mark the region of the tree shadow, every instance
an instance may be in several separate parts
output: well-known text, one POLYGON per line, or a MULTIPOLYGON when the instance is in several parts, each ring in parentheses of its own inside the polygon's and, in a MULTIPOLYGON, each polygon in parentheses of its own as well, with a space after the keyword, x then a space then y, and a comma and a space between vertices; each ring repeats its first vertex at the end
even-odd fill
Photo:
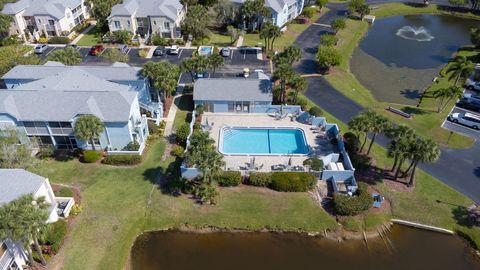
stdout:
POLYGON ((402 94, 405 98, 410 99, 419 99, 421 96, 421 92, 420 94, 419 90, 407 89, 405 89, 400 92, 401 96, 402 94))
POLYGON ((73 151, 67 150, 56 150, 53 155, 53 157, 55 160, 56 161, 66 162, 74 159, 75 157, 75 155, 73 151))
POLYGON ((427 112, 421 109, 409 106, 406 106, 400 109, 400 110, 404 112, 412 115, 414 114, 419 115, 423 115, 427 113, 427 112))
POLYGON ((176 158, 176 160, 170 163, 167 168, 159 167, 154 168, 150 168, 144 171, 143 174, 144 179, 148 181, 153 184, 156 184, 162 193, 163 194, 174 196, 176 197, 181 195, 184 184, 183 180, 181 179, 180 166, 182 162, 182 158, 176 158))
POLYGON ((470 228, 471 228, 476 225, 475 224, 474 220, 471 217, 467 208, 462 206, 458 206, 452 210, 452 213, 455 220, 458 225, 464 226, 470 228))

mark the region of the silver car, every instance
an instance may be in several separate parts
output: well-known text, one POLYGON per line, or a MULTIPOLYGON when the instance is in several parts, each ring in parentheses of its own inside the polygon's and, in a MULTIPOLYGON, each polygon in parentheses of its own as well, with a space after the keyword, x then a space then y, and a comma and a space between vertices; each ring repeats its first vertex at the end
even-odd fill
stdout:
POLYGON ((124 44, 120 45, 117 47, 119 51, 125 54, 127 54, 129 50, 129 49, 128 45, 124 44))
POLYGON ((455 123, 458 123, 472 128, 478 130, 480 126, 480 116, 478 115, 466 112, 462 112, 458 113, 454 113, 449 116, 449 120, 455 123))
POLYGON ((44 44, 39 44, 41 45, 37 45, 34 50, 35 54, 42 54, 48 49, 48 45, 44 44))

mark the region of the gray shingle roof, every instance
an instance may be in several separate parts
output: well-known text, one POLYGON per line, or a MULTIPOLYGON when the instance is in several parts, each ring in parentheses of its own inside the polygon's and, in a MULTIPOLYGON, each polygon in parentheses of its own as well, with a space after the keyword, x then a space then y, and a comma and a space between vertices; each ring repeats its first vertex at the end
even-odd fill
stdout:
POLYGON ((135 15, 135 17, 166 17, 174 21, 176 20, 177 16, 177 10, 182 9, 182 6, 179 0, 125 0, 123 3, 115 5, 112 9, 111 14, 109 18, 116 16, 130 16, 135 15))
POLYGON ((8 203, 22 196, 23 195, 36 193, 44 182, 46 178, 29 172, 22 169, 0 169, 0 205, 8 203))
POLYGON ((48 15, 53 17, 57 19, 64 18, 65 14, 67 8, 73 9, 82 3, 82 0, 20 0, 15 3, 7 3, 1 13, 6 14, 14 15, 23 10, 25 10, 24 16, 29 16, 48 15))
POLYGON ((72 91, 50 90, 0 90, 0 113, 6 113, 14 117, 20 121, 70 121, 78 115, 85 114, 93 114, 100 118, 103 122, 125 122, 129 120, 130 112, 132 103, 137 99, 137 93, 130 91, 72 91))
POLYGON ((116 64, 107 67, 103 66, 67 66, 54 62, 48 62, 44 65, 18 65, 13 68, 2 77, 2 79, 41 79, 58 74, 62 73, 70 69, 81 69, 86 73, 93 74, 97 77, 105 80, 116 81, 128 81, 141 80, 140 68, 133 67, 126 65, 120 65, 116 64))
POLYGON ((194 95, 193 99, 197 101, 268 101, 272 102, 272 95, 271 91, 272 87, 271 82, 268 77, 262 74, 259 74, 259 78, 230 78, 200 79, 195 82, 194 87, 194 95))

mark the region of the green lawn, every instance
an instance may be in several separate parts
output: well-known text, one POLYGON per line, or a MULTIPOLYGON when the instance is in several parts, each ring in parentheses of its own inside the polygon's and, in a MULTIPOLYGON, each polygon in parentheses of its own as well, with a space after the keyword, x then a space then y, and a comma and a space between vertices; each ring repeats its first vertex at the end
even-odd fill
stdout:
POLYGON ((193 103, 193 96, 190 94, 187 94, 183 95, 179 98, 178 109, 176 113, 173 125, 173 131, 176 131, 182 124, 186 122, 190 122, 191 117, 191 113, 193 109, 194 104, 193 103))
MULTIPOLYGON (((287 25, 287 29, 282 36, 276 39, 274 43, 274 49, 278 51, 278 50, 282 50, 286 47, 293 44, 296 38, 311 25, 309 24, 298 24, 293 22, 287 25)), ((243 45, 253 47, 260 47, 264 46, 265 41, 259 37, 259 34, 253 34, 249 33, 244 35, 244 40, 243 45)), ((310 21, 313 22, 317 21, 317 20, 330 9, 323 7, 321 12, 316 14, 310 21)))
POLYGON ((135 237, 145 230, 164 229, 186 225, 202 227, 207 226, 242 229, 277 228, 277 229, 314 231, 333 230, 337 228, 336 221, 313 201, 307 193, 281 193, 262 188, 257 188, 244 186, 220 189, 217 206, 200 206, 186 196, 175 197, 164 193, 152 184, 175 164, 173 159, 160 160, 166 145, 164 141, 158 141, 148 150, 149 154, 144 162, 137 168, 115 167, 98 164, 82 164, 75 160, 62 162, 54 161, 43 161, 36 172, 49 178, 52 183, 68 183, 80 186, 82 191, 82 203, 84 210, 75 220, 75 224, 64 247, 63 269, 122 269, 126 262, 135 237))
POLYGON ((456 16, 466 17, 470 18, 479 19, 479 16, 471 13, 457 12, 453 12, 443 9, 437 5, 431 4, 425 7, 414 7, 414 6, 402 3, 387 3, 380 5, 371 5, 371 15, 374 15, 379 18, 384 17, 400 15, 405 15, 428 14, 452 14, 456 16))
POLYGON ((221 34, 221 33, 216 32, 212 32, 209 37, 207 44, 218 47, 224 47, 231 46, 232 44, 230 36, 221 34))
MULTIPOLYGON (((464 220, 465 208, 473 204, 470 199, 420 169, 417 169, 416 182, 416 187, 413 192, 394 191, 385 185, 383 181, 379 180, 374 187, 382 193, 391 204, 393 217, 435 226, 439 226, 459 232, 463 233, 472 239, 477 247, 480 247, 480 227, 474 226, 464 220)), ((384 214, 378 215, 366 215, 363 220, 353 219, 348 219, 343 224, 347 229, 358 230, 374 226, 389 217, 384 214)), ((393 164, 393 160, 387 157, 385 149, 374 143, 371 154, 376 162, 376 166, 383 169, 390 168, 393 164)), ((336 123, 343 132, 347 132, 348 128, 345 124, 326 111, 323 112, 328 121, 336 123)), ((315 106, 313 102, 309 101, 308 107, 315 106)))
POLYGON ((103 35, 97 27, 93 27, 90 31, 85 34, 77 43, 78 46, 92 46, 97 44, 102 43, 101 36, 103 35))
MULTIPOLYGON (((434 100, 425 100, 419 108, 412 106, 393 104, 377 101, 370 91, 361 84, 350 71, 349 63, 351 55, 361 39, 365 35, 368 30, 368 23, 356 20, 347 20, 347 28, 338 33, 339 41, 336 47, 340 52, 343 57, 340 65, 324 77, 338 90, 350 98, 363 106, 374 110, 384 115, 396 123, 401 123, 410 126, 418 131, 422 136, 431 138, 438 142, 439 144, 454 148, 466 148, 471 146, 475 142, 470 138, 456 133, 451 136, 448 130, 441 128, 441 125, 453 105, 453 101, 443 113, 437 114, 434 100), (384 110, 389 106, 393 106, 413 114, 413 119, 410 120, 384 110)), ((441 86, 450 83, 443 79, 441 86)))

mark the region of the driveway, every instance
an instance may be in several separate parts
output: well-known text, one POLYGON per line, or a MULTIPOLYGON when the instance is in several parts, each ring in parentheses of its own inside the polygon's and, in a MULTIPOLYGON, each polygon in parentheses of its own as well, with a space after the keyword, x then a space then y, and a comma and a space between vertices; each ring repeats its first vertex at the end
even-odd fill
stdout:
MULTIPOLYGON (((480 144, 477 139, 476 145, 469 149, 456 149, 442 148, 442 153, 439 161, 433 164, 421 164, 420 168, 453 188, 469 197, 476 202, 480 204, 480 144)), ((346 124, 350 119, 363 110, 362 106, 346 97, 332 86, 322 77, 308 77, 309 86, 305 94, 308 98, 346 124)), ((320 36, 331 31, 328 27, 312 25, 300 35, 295 42, 302 49, 304 58, 295 67, 297 71, 306 74, 316 73, 315 56, 320 36)), ((331 10, 317 21, 317 23, 324 24, 329 24, 332 20, 345 14, 346 4, 327 4, 331 10)), ((386 147, 389 139, 381 137, 376 140, 379 145, 386 147)), ((375 4, 393 1, 366 1, 370 4, 375 3, 375 4)), ((443 5, 447 1, 441 0, 443 5)))

